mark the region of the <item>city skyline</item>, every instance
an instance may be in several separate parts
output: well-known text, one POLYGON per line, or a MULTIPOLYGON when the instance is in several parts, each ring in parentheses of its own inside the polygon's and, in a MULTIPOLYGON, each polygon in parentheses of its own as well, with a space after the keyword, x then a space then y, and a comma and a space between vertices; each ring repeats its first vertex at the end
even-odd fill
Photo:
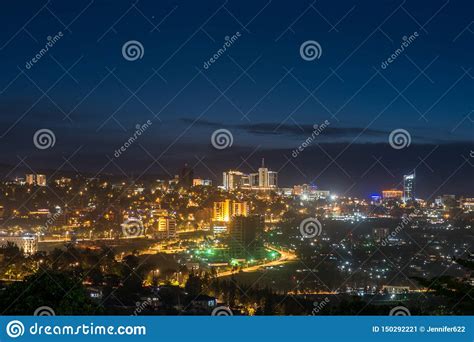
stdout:
MULTIPOLYGON (((209 186, 211 185, 221 187, 226 190, 246 189, 251 190, 256 190, 260 189, 269 191, 284 188, 292 188, 297 186, 306 185, 312 186, 324 190, 330 190, 337 194, 337 182, 323 186, 314 183, 290 183, 284 180, 281 186, 278 186, 278 172, 270 170, 263 166, 264 158, 262 158, 262 164, 260 168, 256 169, 250 169, 255 172, 246 173, 236 169, 229 169, 222 172, 221 178, 214 174, 215 178, 211 175, 195 174, 195 170, 188 163, 184 163, 181 169, 177 170, 173 176, 169 175, 160 177, 153 175, 142 176, 138 183, 143 182, 157 181, 161 179, 170 181, 178 179, 183 183, 183 178, 188 178, 185 181, 187 187, 191 186, 202 185, 209 186), (271 186, 259 184, 260 170, 266 170, 267 183, 271 178, 271 186)), ((382 195, 383 192, 394 191, 400 191, 403 198, 414 199, 413 195, 415 192, 414 188, 407 189, 407 182, 415 179, 416 168, 411 171, 401 175, 400 180, 395 180, 391 183, 378 184, 374 184, 369 191, 362 193, 343 193, 344 196, 351 196, 365 198, 370 198, 376 195, 382 195)), ((39 173, 26 173, 25 177, 21 177, 21 173, 15 172, 16 176, 10 175, 8 180, 17 182, 19 184, 25 182, 29 185, 37 185, 46 186, 46 175, 39 173)), ((459 191, 444 191, 440 188, 435 192, 431 192, 427 197, 431 200, 436 197, 442 195, 450 194, 458 196, 471 197, 472 193, 469 188, 459 191)), ((126 177, 116 175, 104 174, 96 174, 93 178, 120 179, 135 182, 132 174, 126 177)), ((68 172, 64 174, 70 177, 76 177, 80 176, 86 178, 93 175, 91 174, 68 172)), ((51 171, 59 180, 62 176, 56 172, 51 171)), ((422 194, 419 198, 425 198, 422 194)))
POLYGON ((203 8, 195 4, 182 5, 172 0, 159 9, 145 1, 134 7, 125 3, 110 11, 95 5, 64 8, 55 4, 48 5, 56 18, 39 2, 26 9, 15 3, 5 5, 3 21, 9 24, 0 39, 4 51, 9 51, 0 68, 6 79, 0 87, 2 97, 0 127, 1 174, 6 175, 15 167, 56 170, 135 175, 171 175, 187 161, 199 173, 210 173, 215 182, 223 169, 248 168, 264 156, 287 184, 312 183, 337 186, 336 191, 360 196, 374 191, 372 181, 387 189, 408 170, 417 168, 424 181, 419 184, 419 192, 427 196, 442 184, 440 191, 460 194, 474 186, 464 182, 472 171, 472 110, 464 91, 470 87, 472 59, 468 14, 463 8, 472 6, 467 0, 455 6, 436 0, 430 8, 417 3, 409 4, 400 3, 369 5, 347 0, 338 11, 325 1, 311 8, 311 2, 295 5, 288 14, 298 20, 293 23, 271 20, 286 6, 281 0, 268 4, 250 4, 242 8, 216 1, 203 8), (233 145, 217 151, 210 142, 212 132, 224 128, 232 133, 233 145), (35 133, 45 128, 54 133, 54 147, 40 150, 31 142, 35 133), (321 56, 311 62, 300 57, 300 48, 303 42, 316 40, 321 48, 321 56), (390 133, 403 128, 410 134, 410 145, 400 150, 389 146, 390 133), (138 41, 143 48, 143 56, 132 62, 122 56, 122 48, 127 41, 138 41), (38 19, 30 23, 30 36, 20 30, 11 20, 36 14, 38 19), (313 134, 315 125, 324 127, 302 152, 297 148, 313 134), (139 138, 124 151, 117 152, 136 132, 141 125, 139 138), (227 40, 231 43, 222 54, 218 51, 227 40), (180 24, 184 17, 188 23, 184 28, 180 24), (375 10, 381 17, 367 15, 375 10), (43 54, 44 42, 51 43, 43 54), (119 18, 126 9, 129 15, 119 18), (208 62, 215 53, 218 59, 208 62), (75 20, 73 12, 82 14, 75 20))

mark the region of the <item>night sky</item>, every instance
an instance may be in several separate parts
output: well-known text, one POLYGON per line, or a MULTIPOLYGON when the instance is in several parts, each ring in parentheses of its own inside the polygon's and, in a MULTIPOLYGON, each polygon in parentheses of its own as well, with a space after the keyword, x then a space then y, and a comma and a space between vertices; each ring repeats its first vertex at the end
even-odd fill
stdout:
POLYGON ((402 175, 417 168, 417 196, 426 197, 447 193, 474 195, 473 168, 473 145, 474 25, 474 3, 468 0, 398 1, 226 1, 18 1, 2 4, 0 40, 0 141, 2 173, 10 179, 27 171, 72 171, 90 174, 109 173, 141 179, 152 176, 173 177, 186 162, 195 168, 195 175, 213 179, 220 184, 222 171, 233 167, 249 172, 257 168, 263 157, 269 168, 280 172, 280 186, 308 183, 342 194, 367 196, 384 188, 398 186, 402 175), (211 134, 218 129, 228 129, 233 136, 233 145, 220 151, 211 145, 211 134), (33 142, 34 132, 46 128, 54 132, 56 142, 50 149, 37 149, 33 142), (411 144, 404 149, 393 149, 389 143, 389 134, 396 129, 404 129, 411 134, 411 144), (317 41, 322 49, 321 57, 309 62, 300 56, 300 46, 307 40, 317 41), (129 61, 122 55, 122 45, 131 40, 140 41, 144 52, 141 59, 129 61), (295 158, 291 152, 310 136, 314 125, 330 122, 318 137, 295 158), (153 123, 118 159, 114 154, 147 119, 153 123), (216 61, 205 69, 204 64, 238 31, 239 37, 216 61), (45 54, 28 68, 27 63, 59 32, 63 34, 45 54), (417 37, 386 68, 381 65, 415 32, 417 37))

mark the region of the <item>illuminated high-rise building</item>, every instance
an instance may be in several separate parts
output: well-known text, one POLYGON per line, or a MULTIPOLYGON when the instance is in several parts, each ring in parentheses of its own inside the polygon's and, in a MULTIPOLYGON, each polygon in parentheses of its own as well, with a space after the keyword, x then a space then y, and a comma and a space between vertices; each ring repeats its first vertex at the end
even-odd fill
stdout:
POLYGON ((156 236, 159 238, 175 238, 177 235, 177 226, 176 219, 172 217, 168 216, 164 217, 164 216, 158 218, 157 228, 156 232, 156 236))
POLYGON ((25 179, 25 183, 28 185, 35 185, 36 183, 36 178, 35 174, 26 174, 25 179))
POLYGON ((259 174, 257 173, 250 173, 249 176, 249 186, 253 188, 254 188, 259 186, 259 174))
POLYGON ((151 211, 152 221, 154 224, 154 235, 158 238, 173 238, 177 236, 177 223, 176 218, 171 215, 166 209, 156 209, 151 211))
POLYGON ((25 182, 27 185, 31 185, 46 186, 46 175, 42 174, 26 174, 25 181, 25 182))
POLYGON ((260 188, 268 188, 269 186, 269 174, 268 176, 269 170, 264 165, 264 159, 262 159, 262 164, 260 168, 258 170, 258 183, 260 188))
POLYGON ((234 171, 230 170, 232 171, 223 172, 223 185, 224 189, 229 190, 234 190, 242 186, 242 178, 244 175, 242 172, 238 171, 234 171))
POLYGON ((274 171, 270 171, 269 169, 265 167, 264 161, 262 158, 262 164, 256 173, 245 174, 239 171, 228 171, 223 173, 223 188, 227 190, 233 190, 238 188, 256 190, 263 190, 276 189, 278 186, 278 173, 274 171))
POLYGON ((275 171, 271 171, 267 168, 265 167, 264 163, 264 159, 262 159, 262 164, 261 166, 258 170, 258 188, 262 189, 263 190, 270 189, 274 189, 278 187, 278 173, 275 171))
POLYGON ((231 209, 230 202, 231 202, 228 198, 224 201, 214 202, 213 213, 213 220, 216 221, 223 222, 227 222, 230 220, 231 214, 231 209))
POLYGON ((36 184, 39 186, 46 186, 46 175, 41 174, 37 174, 36 177, 36 184))
POLYGON ((277 188, 278 182, 278 173, 274 171, 268 171, 268 187, 271 188, 277 188))
POLYGON ((241 179, 241 187, 244 188, 249 188, 251 186, 250 179, 250 175, 248 175, 244 174, 241 179))
POLYGON ((222 222, 229 222, 233 216, 248 216, 249 212, 249 207, 247 202, 235 202, 228 199, 222 201, 214 202, 213 213, 213 221, 222 222))
POLYGON ((415 171, 414 169, 413 173, 406 175, 403 176, 403 199, 405 202, 410 201, 415 199, 415 171))
POLYGON ((249 212, 249 207, 247 203, 248 202, 232 202, 232 216, 248 216, 249 212))

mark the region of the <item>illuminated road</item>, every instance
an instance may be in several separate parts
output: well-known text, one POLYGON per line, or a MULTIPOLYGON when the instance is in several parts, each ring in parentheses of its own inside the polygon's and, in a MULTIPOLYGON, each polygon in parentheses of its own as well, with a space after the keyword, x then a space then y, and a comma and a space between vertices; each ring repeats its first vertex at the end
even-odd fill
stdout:
POLYGON ((278 266, 293 261, 297 259, 296 254, 282 250, 277 249, 276 247, 267 245, 266 247, 271 250, 278 252, 280 254, 280 258, 276 260, 270 261, 262 264, 251 266, 246 267, 238 270, 234 270, 224 271, 217 274, 217 277, 224 277, 228 276, 242 272, 254 272, 266 267, 278 266))

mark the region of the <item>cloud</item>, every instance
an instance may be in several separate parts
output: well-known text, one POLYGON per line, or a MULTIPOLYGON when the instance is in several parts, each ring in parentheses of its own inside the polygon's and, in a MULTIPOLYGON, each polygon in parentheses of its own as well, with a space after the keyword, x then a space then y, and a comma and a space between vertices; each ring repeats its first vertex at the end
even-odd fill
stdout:
MULTIPOLYGON (((304 137, 310 135, 315 129, 312 124, 282 124, 265 122, 252 124, 227 124, 206 120, 195 120, 188 118, 181 118, 180 121, 187 124, 193 123, 196 126, 216 128, 219 127, 223 127, 239 129, 251 134, 262 135, 268 135, 272 136, 277 135, 285 135, 299 137, 304 137)), ((361 134, 366 137, 379 137, 388 136, 391 132, 382 130, 359 128, 361 127, 335 127, 329 126, 324 129, 324 136, 343 137, 353 136, 361 134)))

